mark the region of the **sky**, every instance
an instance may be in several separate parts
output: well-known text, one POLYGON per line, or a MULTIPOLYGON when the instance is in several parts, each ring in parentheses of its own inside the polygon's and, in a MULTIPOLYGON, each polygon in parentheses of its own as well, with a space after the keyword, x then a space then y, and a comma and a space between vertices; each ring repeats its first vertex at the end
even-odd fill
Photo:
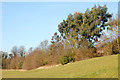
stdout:
POLYGON ((58 24, 64 20, 62 19, 66 19, 69 14, 74 14, 75 12, 79 12, 83 13, 85 12, 87 8, 92 8, 96 3, 96 5, 100 4, 102 7, 105 3, 108 8, 108 12, 111 13, 115 14, 118 13, 118 3, 116 2, 79 2, 3 2, 2 7, 2 51, 8 52, 10 53, 13 46, 19 46, 17 47, 24 46, 25 46, 26 50, 27 50, 31 47, 35 48, 36 47, 43 41, 45 40, 49 40, 50 41, 54 33, 55 32, 56 32, 58 28, 58 24))

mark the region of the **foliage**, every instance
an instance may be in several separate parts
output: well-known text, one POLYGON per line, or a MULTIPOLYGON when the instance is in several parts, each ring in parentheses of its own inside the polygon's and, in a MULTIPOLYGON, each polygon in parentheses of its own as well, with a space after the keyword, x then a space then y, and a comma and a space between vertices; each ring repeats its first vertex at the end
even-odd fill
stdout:
POLYGON ((73 52, 69 50, 67 52, 67 54, 66 54, 60 58, 60 63, 63 65, 73 61, 74 62, 75 61, 74 54, 75 53, 71 53, 69 52, 73 52))
POLYGON ((60 58, 60 63, 63 65, 69 63, 68 57, 69 58, 68 56, 64 56, 60 58))
POLYGON ((23 61, 21 61, 17 64, 19 65, 18 68, 21 69, 22 69, 23 63, 23 61))
MULTIPOLYGON (((58 31, 60 32, 61 36, 58 36, 57 34, 53 35, 55 36, 57 35, 57 38, 66 39, 70 44, 73 47, 79 46, 81 42, 85 39, 89 40, 88 41, 93 43, 98 40, 98 38, 102 35, 102 31, 106 29, 104 28, 106 28, 108 24, 107 23, 110 17, 112 17, 112 14, 107 13, 107 9, 106 5, 102 7, 103 6, 98 5, 98 7, 96 7, 96 4, 91 10, 91 12, 88 8, 85 12, 86 13, 81 13, 77 12, 73 15, 71 14, 67 16, 69 17, 58 25, 58 31)), ((60 39, 56 39, 58 40, 60 39)))

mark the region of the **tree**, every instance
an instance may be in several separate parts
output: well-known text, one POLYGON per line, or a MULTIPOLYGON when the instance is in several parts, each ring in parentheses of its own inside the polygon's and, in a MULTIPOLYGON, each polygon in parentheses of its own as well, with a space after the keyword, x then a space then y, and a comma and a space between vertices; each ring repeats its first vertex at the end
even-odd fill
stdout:
POLYGON ((19 51, 21 57, 24 57, 25 55, 25 47, 24 46, 20 46, 19 51))
POLYGON ((39 46, 40 49, 44 52, 46 52, 48 45, 48 40, 44 40, 46 41, 41 42, 39 46))
POLYGON ((18 52, 18 50, 17 46, 13 46, 12 50, 11 51, 14 55, 14 57, 16 57, 18 52))
POLYGON ((10 56, 8 57, 13 58, 13 54, 12 53, 8 55, 10 56))
POLYGON ((95 41, 98 41, 98 37, 99 39, 102 34, 102 31, 106 29, 108 24, 107 23, 110 17, 112 17, 112 14, 110 14, 107 12, 107 8, 105 4, 102 8, 99 4, 97 8, 96 5, 91 9, 91 10, 91 12, 88 8, 85 12, 86 13, 81 13, 77 12, 73 15, 71 14, 67 16, 69 17, 58 25, 58 31, 59 31, 61 35, 61 39, 65 39, 69 42, 72 47, 74 47, 79 46, 84 39, 88 40, 89 44, 91 42, 92 45, 95 41))
POLYGON ((33 47, 30 47, 28 51, 28 53, 31 53, 33 51, 33 47))
POLYGON ((110 33, 111 33, 111 37, 110 38, 112 43, 111 47, 112 46, 113 53, 117 54, 120 53, 120 52, 119 48, 120 44, 119 31, 118 33, 119 28, 118 23, 119 25, 118 20, 118 15, 117 13, 115 19, 114 17, 110 20, 108 24, 109 24, 109 27, 107 28, 110 33))
POLYGON ((2 58, 7 59, 8 57, 8 53, 6 52, 2 52, 2 58))

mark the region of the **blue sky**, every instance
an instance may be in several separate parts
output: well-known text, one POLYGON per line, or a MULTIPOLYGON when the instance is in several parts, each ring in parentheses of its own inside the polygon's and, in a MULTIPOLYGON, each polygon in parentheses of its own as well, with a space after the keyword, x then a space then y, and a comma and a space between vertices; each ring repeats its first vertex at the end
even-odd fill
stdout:
POLYGON ((99 3, 102 7, 105 3, 108 8, 108 12, 111 13, 116 14, 118 11, 118 3, 116 2, 79 2, 42 2, 6 2, 5 4, 5 1, 2 5, 2 50, 5 51, 10 52, 12 47, 16 45, 18 47, 23 45, 27 48, 25 49, 28 50, 28 48, 33 47, 35 48, 36 47, 41 43, 39 42, 46 40, 46 39, 50 41, 50 40, 54 33, 55 32, 57 31, 58 25, 62 20, 67 18, 67 17, 70 13, 73 14, 76 12, 80 12, 84 13, 87 8, 91 8, 95 5, 94 4, 98 5, 99 3))

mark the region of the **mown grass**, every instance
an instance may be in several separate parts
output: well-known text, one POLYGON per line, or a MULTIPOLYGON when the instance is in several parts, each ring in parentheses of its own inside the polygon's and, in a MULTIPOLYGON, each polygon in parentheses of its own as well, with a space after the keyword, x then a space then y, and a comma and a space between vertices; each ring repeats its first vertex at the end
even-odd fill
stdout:
POLYGON ((56 67, 45 69, 32 70, 26 71, 2 71, 2 77, 5 78, 118 78, 118 55, 114 55, 110 56, 107 56, 94 58, 86 60, 76 62, 69 64, 63 65, 65 66, 61 65, 56 67))

